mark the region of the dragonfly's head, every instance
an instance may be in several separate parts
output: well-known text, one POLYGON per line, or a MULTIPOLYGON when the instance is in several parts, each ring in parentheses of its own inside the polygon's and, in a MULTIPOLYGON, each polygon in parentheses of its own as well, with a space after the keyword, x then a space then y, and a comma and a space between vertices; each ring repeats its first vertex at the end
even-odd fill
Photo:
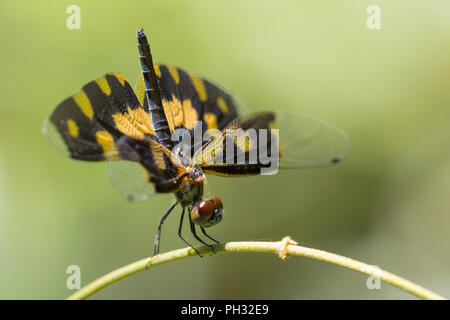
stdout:
POLYGON ((222 201, 217 197, 213 196, 211 199, 205 200, 200 201, 192 210, 190 214, 193 222, 198 225, 205 227, 209 227, 213 226, 217 224, 222 220, 223 206, 222 201))

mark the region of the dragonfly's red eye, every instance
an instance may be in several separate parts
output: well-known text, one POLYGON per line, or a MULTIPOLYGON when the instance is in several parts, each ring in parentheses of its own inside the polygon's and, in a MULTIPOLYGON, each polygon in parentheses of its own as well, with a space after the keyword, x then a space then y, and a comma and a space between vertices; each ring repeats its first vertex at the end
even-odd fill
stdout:
POLYGON ((198 207, 199 209, 199 215, 202 216, 210 216, 213 212, 215 208, 215 206, 213 202, 209 200, 205 200, 201 201, 198 207))
POLYGON ((202 225, 208 221, 210 219, 216 208, 215 204, 212 201, 208 200, 202 200, 191 212, 191 216, 192 220, 195 224, 202 225))
POLYGON ((215 204, 215 208, 218 209, 223 209, 223 204, 221 200, 219 198, 215 196, 214 196, 209 200, 211 201, 215 204))
POLYGON ((208 221, 202 225, 202 226, 206 228, 214 226, 222 220, 223 207, 223 203, 222 202, 218 197, 214 196, 208 201, 212 203, 214 207, 214 211, 212 215, 208 221))

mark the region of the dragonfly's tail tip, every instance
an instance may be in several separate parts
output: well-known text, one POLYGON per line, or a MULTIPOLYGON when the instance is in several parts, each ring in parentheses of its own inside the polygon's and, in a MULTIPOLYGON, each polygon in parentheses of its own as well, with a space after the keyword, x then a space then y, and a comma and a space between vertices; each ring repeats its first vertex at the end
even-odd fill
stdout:
POLYGON ((136 31, 137 36, 138 38, 145 37, 144 29, 142 28, 138 28, 136 31))

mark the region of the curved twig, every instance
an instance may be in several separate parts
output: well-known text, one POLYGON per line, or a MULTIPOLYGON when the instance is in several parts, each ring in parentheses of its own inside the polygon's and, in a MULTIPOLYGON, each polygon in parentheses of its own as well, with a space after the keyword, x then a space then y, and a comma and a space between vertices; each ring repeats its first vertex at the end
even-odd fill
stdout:
MULTIPOLYGON (((292 255, 301 256, 310 258, 335 264, 379 279, 423 299, 447 299, 423 287, 396 275, 365 263, 342 256, 324 251, 306 247, 300 246, 289 237, 285 237, 281 241, 275 242, 230 242, 213 246, 216 253, 246 252, 275 253, 283 260, 292 255)), ((70 296, 68 300, 80 300, 88 297, 105 287, 119 280, 141 271, 166 263, 197 255, 192 248, 184 248, 157 255, 151 258, 146 258, 130 264, 113 271, 92 282, 70 296)), ((212 253, 211 247, 203 246, 197 250, 202 254, 212 253)))

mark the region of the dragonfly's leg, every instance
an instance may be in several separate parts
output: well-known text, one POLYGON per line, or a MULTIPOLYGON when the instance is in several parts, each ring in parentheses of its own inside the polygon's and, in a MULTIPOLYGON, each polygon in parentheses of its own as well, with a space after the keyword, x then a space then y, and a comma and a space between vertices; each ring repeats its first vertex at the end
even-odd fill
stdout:
POLYGON ((196 232, 195 225, 192 221, 191 215, 189 215, 189 219, 191 230, 192 233, 197 240, 203 244, 211 248, 212 251, 215 255, 215 251, 213 247, 209 244, 205 242, 200 238, 197 236, 196 232))
POLYGON ((168 210, 162 217, 159 224, 155 239, 154 255, 157 255, 159 252, 159 248, 161 232, 162 226, 166 219, 178 203, 178 201, 176 201, 168 210))
POLYGON ((180 238, 182 240, 197 253, 198 256, 203 257, 198 251, 183 238, 181 234, 182 230, 182 226, 185 212, 185 209, 184 206, 182 212, 179 226, 178 235, 180 238))
POLYGON ((203 226, 200 226, 200 228, 203 234, 210 239, 218 244, 220 243, 220 242, 216 240, 207 234, 203 226))

